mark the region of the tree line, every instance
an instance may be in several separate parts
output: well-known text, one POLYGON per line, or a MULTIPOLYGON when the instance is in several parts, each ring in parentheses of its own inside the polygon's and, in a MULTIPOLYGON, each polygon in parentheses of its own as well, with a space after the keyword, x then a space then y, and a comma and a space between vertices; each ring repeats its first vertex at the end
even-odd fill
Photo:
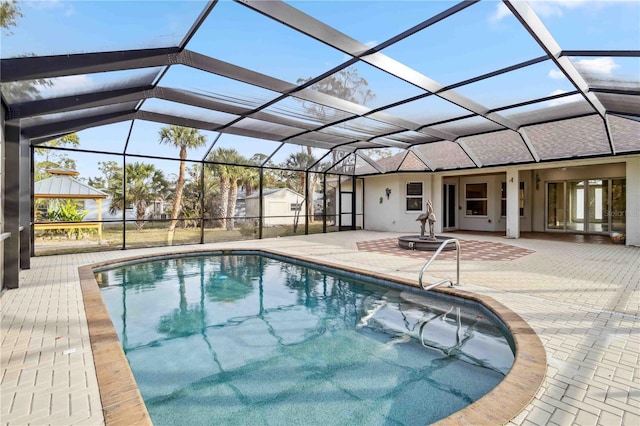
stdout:
MULTIPOLYGON (((102 175, 81 179, 91 186, 109 194, 109 208, 111 215, 129 208, 133 209, 137 229, 142 230, 149 219, 149 207, 158 202, 168 206, 168 243, 172 242, 176 227, 180 221, 183 227, 197 227, 201 218, 208 220, 206 225, 231 230, 235 229, 236 207, 239 190, 249 195, 258 190, 260 182, 259 169, 268 156, 259 152, 248 158, 232 148, 217 148, 210 152, 203 163, 188 164, 188 151, 206 146, 207 140, 197 129, 174 126, 166 126, 159 130, 158 143, 173 146, 179 150, 178 175, 169 174, 150 162, 140 161, 125 162, 124 170, 121 162, 111 160, 99 161, 97 169, 102 175), (204 187, 201 188, 201 173, 204 174, 204 187)), ((319 184, 318 174, 312 173, 308 183, 304 171, 317 163, 318 159, 304 147, 300 151, 292 153, 280 164, 268 163, 263 170, 263 188, 289 188, 304 196, 307 184, 310 200, 306 203, 308 216, 313 220, 313 195, 319 184)), ((34 147, 37 158, 34 169, 34 179, 37 181, 48 177, 48 169, 62 168, 76 170, 78 166, 68 150, 56 150, 63 147, 76 148, 81 144, 77 134, 70 134, 48 142, 46 146, 34 147)))

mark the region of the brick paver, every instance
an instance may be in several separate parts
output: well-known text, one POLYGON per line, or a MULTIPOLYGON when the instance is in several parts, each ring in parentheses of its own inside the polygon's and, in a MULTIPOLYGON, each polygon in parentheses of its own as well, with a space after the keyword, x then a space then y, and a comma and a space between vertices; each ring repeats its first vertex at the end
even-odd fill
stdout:
MULTIPOLYGON (((512 253, 522 254, 511 258, 463 260, 461 267, 461 281, 465 290, 494 298, 524 318, 541 338, 547 354, 547 377, 536 398, 511 423, 519 425, 573 424, 580 425, 640 425, 640 381, 638 364, 640 351, 640 248, 530 239, 506 240, 498 236, 462 235, 463 239, 478 241, 477 247, 501 244, 513 247, 512 253)), ((146 249, 32 258, 32 269, 21 273, 21 288, 4 292, 2 296, 0 405, 2 425, 48 424, 57 425, 101 425, 104 421, 78 277, 78 266, 136 255, 170 253, 176 248, 146 249)), ((295 254, 415 280, 428 254, 399 255, 388 251, 358 251, 358 242, 395 239, 399 234, 356 231, 236 243, 212 244, 205 247, 267 247, 295 254)), ((428 272, 434 278, 452 278, 455 263, 443 257, 432 265, 428 272)))
MULTIPOLYGON (((533 251, 511 245, 498 242, 467 240, 460 239, 461 253, 461 260, 472 260, 499 261, 514 260, 532 253, 533 251)), ((357 248, 362 251, 377 252, 389 255, 423 259, 431 254, 426 251, 404 249, 399 247, 397 238, 386 238, 384 239, 362 241, 357 243, 357 248)), ((440 252, 438 259, 445 260, 454 260, 456 255, 455 250, 451 250, 440 252)))

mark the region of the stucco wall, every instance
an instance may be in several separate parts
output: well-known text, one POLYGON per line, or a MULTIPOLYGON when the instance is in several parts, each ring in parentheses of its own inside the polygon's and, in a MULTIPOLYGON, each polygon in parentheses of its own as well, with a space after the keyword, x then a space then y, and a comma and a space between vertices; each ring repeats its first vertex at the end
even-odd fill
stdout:
POLYGON ((365 228, 369 230, 420 233, 420 224, 415 220, 422 212, 406 212, 406 183, 411 182, 423 182, 423 212, 426 201, 432 197, 431 175, 426 173, 395 174, 367 177, 365 181, 365 228), (385 192, 388 187, 391 191, 388 200, 385 192))
MULTIPOLYGON (((439 178, 439 174, 391 174, 366 178, 366 195, 365 199, 366 229, 380 231, 403 232, 419 232, 420 227, 416 220, 421 212, 407 212, 405 208, 406 186, 407 182, 423 182, 424 204, 428 198, 432 200, 438 220, 435 225, 440 225, 443 214, 442 191, 433 189, 436 181, 440 186, 443 182, 456 184, 457 188, 456 221, 457 229, 485 231, 506 231, 506 218, 500 216, 501 206, 501 183, 506 181, 505 173, 439 178), (465 196, 464 192, 466 183, 487 183, 488 195, 488 215, 475 217, 465 215, 465 196), (390 187, 391 193, 389 199, 386 198, 385 189, 390 187)), ((525 206, 524 216, 520 220, 520 230, 524 232, 531 231, 532 206, 534 185, 532 181, 533 177, 532 171, 520 171, 520 181, 525 182, 525 206)), ((442 228, 436 226, 438 233, 442 228)))
MULTIPOLYGON (((506 174, 503 169, 489 174, 470 174, 457 176, 450 173, 436 174, 421 173, 409 174, 391 174, 367 177, 365 187, 365 228, 371 230, 398 232, 419 232, 419 225, 415 221, 421 212, 405 212, 406 183, 413 181, 423 182, 424 200, 432 199, 437 217, 442 218, 442 201, 433 197, 442 198, 442 191, 433 191, 433 182, 455 183, 457 187, 456 225, 461 230, 494 231, 498 232, 506 231, 506 218, 501 216, 501 185, 506 179, 506 174), (466 216, 465 187, 467 183, 487 183, 488 197, 488 211, 486 216, 466 216), (391 189, 391 194, 387 200, 385 192, 386 188, 391 189)), ((519 180, 525 184, 525 196, 524 213, 520 220, 520 232, 545 232, 546 182, 566 180, 627 178, 627 218, 628 239, 640 245, 640 166, 638 157, 633 157, 627 160, 622 158, 618 163, 600 164, 560 163, 541 169, 523 169, 519 171, 519 180)))
POLYGON ((458 228, 465 230, 494 231, 503 230, 505 226, 504 221, 500 217, 500 184, 504 179, 503 175, 494 175, 488 176, 470 176, 460 178, 458 191, 461 210, 459 207, 458 228), (472 216, 467 214, 465 204, 465 187, 469 184, 478 184, 481 183, 487 183, 487 216, 472 216))
POLYGON ((627 206, 626 213, 627 217, 626 232, 626 239, 627 245, 631 245, 640 246, 640 157, 637 157, 628 159, 626 164, 627 182, 627 191, 626 198, 627 206))
MULTIPOLYGON (((506 217, 501 216, 502 189, 502 183, 506 181, 506 173, 498 173, 489 175, 476 175, 461 177, 456 180, 458 184, 458 228, 464 230, 491 231, 506 231, 506 217), (488 196, 487 216, 474 216, 466 214, 466 205, 465 184, 486 183, 487 185, 488 196)), ((519 171, 519 181, 524 183, 525 192, 524 213, 520 220, 520 232, 526 232, 531 231, 531 222, 533 207, 533 197, 534 186, 532 182, 532 175, 531 171, 525 170, 519 171)), ((450 177, 447 182, 451 181, 450 177)))

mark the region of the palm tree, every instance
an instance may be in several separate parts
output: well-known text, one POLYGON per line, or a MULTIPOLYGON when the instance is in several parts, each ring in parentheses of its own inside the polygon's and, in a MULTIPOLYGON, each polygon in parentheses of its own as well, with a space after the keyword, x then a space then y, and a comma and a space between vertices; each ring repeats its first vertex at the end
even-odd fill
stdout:
MULTIPOLYGON (((249 164, 257 166, 262 166, 263 177, 262 182, 263 188, 275 188, 284 187, 285 185, 280 179, 277 172, 276 172, 270 167, 274 166, 273 161, 266 161, 269 157, 268 155, 261 153, 256 153, 250 157, 249 164)), ((253 183, 253 188, 245 187, 248 195, 252 194, 254 189, 255 190, 259 189, 259 169, 254 167, 255 182, 253 177, 244 183, 246 185, 253 183)))
POLYGON ((247 196, 251 195, 259 186, 260 181, 259 176, 259 169, 252 167, 246 167, 243 172, 241 176, 239 181, 239 185, 244 189, 247 196))
POLYGON ((184 185, 183 192, 183 201, 181 205, 181 213, 184 228, 191 227, 195 227, 199 226, 199 218, 204 217, 204 214, 201 203, 204 193, 201 187, 200 177, 201 169, 200 164, 194 164, 194 165, 186 169, 187 178, 184 185))
POLYGON ((182 196, 185 180, 185 170, 186 166, 187 150, 201 147, 206 145, 206 138, 196 129, 172 125, 172 126, 165 127, 160 130, 160 143, 172 145, 180 149, 180 168, 175 190, 171 218, 168 229, 168 244, 172 245, 175 229, 180 211, 182 196))
POLYGON ((136 215, 136 227, 139 231, 143 228, 147 205, 159 198, 164 198, 167 192, 169 185, 162 172, 153 165, 145 163, 136 162, 126 164, 126 199, 122 185, 122 170, 121 168, 113 173, 112 181, 110 182, 108 191, 111 196, 111 202, 109 210, 111 214, 115 214, 119 210, 124 211, 128 205, 134 204, 136 215))
POLYGON ((234 149, 230 148, 218 148, 209 154, 208 161, 215 163, 211 165, 215 175, 219 178, 220 200, 217 215, 220 219, 221 226, 229 230, 234 230, 234 220, 238 186, 238 182, 244 173, 245 167, 240 165, 249 163, 246 159, 234 149))

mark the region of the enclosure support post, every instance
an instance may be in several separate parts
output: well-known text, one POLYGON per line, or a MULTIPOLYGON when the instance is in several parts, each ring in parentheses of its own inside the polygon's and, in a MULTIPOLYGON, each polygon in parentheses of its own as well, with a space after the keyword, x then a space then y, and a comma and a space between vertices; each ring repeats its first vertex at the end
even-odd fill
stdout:
POLYGON ((19 209, 20 237, 20 269, 30 269, 31 248, 32 236, 32 221, 33 223, 32 208, 33 180, 31 170, 32 170, 30 141, 26 138, 20 135, 19 140, 19 201, 20 205, 19 209))
MULTIPOLYGON (((305 207, 305 235, 308 235, 309 231, 309 195, 309 173, 307 169, 305 172, 305 207)), ((311 209, 313 209, 313 198, 311 201, 311 209)))
POLYGON ((126 204, 127 206, 126 199, 127 190, 126 181, 126 156, 124 153, 122 156, 123 172, 122 175, 122 187, 123 195, 122 193, 123 198, 122 207, 122 222, 123 226, 122 233, 122 249, 125 250, 126 248, 126 204))
POLYGON ((259 215, 258 222, 259 220, 258 229, 258 238, 261 239, 263 238, 263 167, 260 167, 259 171, 259 212, 258 217, 259 215))
POLYGON ((352 223, 351 229, 354 230, 356 229, 356 217, 357 219, 356 210, 356 196, 357 194, 356 189, 356 185, 357 181, 355 175, 352 175, 351 178, 352 191, 351 202, 351 225, 352 223))
POLYGON ((19 197, 19 181, 20 129, 17 125, 6 124, 4 131, 4 142, 3 146, 4 166, 2 172, 2 192, 4 199, 3 211, 4 217, 3 230, 8 236, 4 235, 3 262, 3 279, 2 288, 19 288, 20 257, 19 210, 20 206, 19 197))
POLYGON ((200 164, 201 168, 200 173, 200 208, 201 212, 200 223, 200 244, 204 244, 204 239, 205 217, 205 202, 204 195, 205 197, 204 182, 204 160, 200 164))
POLYGON ((338 191, 337 208, 338 230, 342 230, 342 175, 338 175, 338 191))
POLYGON ((32 146, 30 146, 30 203, 31 201, 30 210, 30 218, 32 225, 29 233, 30 241, 30 256, 33 257, 35 256, 35 235, 33 223, 35 222, 35 195, 34 197, 35 189, 34 190, 35 163, 34 159, 35 153, 35 148, 32 146))
POLYGON ((326 192, 327 172, 323 173, 323 216, 322 214, 323 220, 323 233, 327 233, 327 196, 326 192))
POLYGON ((364 230, 365 228, 365 216, 366 216, 364 211, 365 207, 365 181, 364 179, 360 179, 362 186, 362 193, 360 199, 361 204, 362 224, 362 228, 360 229, 364 230))

